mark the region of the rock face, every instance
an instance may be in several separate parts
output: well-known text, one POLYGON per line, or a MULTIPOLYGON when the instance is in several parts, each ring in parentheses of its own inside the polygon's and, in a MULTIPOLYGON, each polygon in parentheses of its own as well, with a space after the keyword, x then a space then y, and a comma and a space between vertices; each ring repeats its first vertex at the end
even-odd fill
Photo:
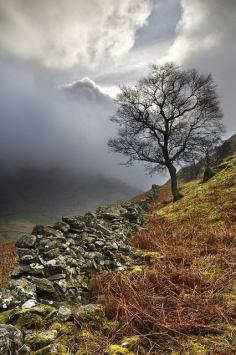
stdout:
POLYGON ((39 302, 50 301, 63 301, 80 300, 89 290, 89 279, 96 272, 104 270, 125 270, 124 256, 132 254, 132 248, 129 244, 129 237, 144 224, 143 214, 156 192, 156 185, 150 192, 146 199, 138 203, 128 203, 112 205, 98 208, 95 213, 89 212, 83 216, 63 217, 61 222, 57 222, 53 227, 45 226, 35 226, 31 235, 25 235, 16 243, 19 256, 19 263, 12 273, 12 279, 8 288, 0 291, 0 310, 5 310, 22 305, 34 305, 39 302))

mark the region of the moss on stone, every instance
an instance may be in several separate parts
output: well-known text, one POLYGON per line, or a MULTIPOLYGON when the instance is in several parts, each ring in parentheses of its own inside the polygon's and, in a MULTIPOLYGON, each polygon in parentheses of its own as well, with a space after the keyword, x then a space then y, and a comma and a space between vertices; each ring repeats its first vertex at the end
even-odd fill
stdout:
POLYGON ((54 329, 54 331, 45 331, 38 332, 36 331, 26 335, 25 340, 26 344, 29 345, 32 350, 37 350, 46 346, 53 342, 56 338, 57 337, 57 333, 54 329))
POLYGON ((38 314, 26 313, 27 314, 22 314, 16 321, 14 324, 17 328, 21 330, 24 329, 39 329, 43 326, 44 322, 42 317, 39 315, 38 314))
POLYGON ((121 340, 121 346, 133 351, 137 351, 140 346, 141 342, 141 337, 139 335, 136 335, 132 336, 126 337, 121 340))
POLYGON ((128 277, 131 277, 140 275, 142 273, 143 269, 140 265, 134 265, 128 269, 125 273, 128 277))
POLYGON ((145 351, 141 344, 141 338, 139 335, 136 335, 132 336, 128 336, 121 339, 120 344, 113 344, 109 346, 108 353, 110 355, 122 355, 145 354, 145 351))
POLYGON ((108 354, 111 355, 135 355, 135 353, 120 345, 114 344, 110 346, 108 350, 108 354))
POLYGON ((119 326, 119 322, 115 320, 113 321, 107 321, 109 320, 102 322, 101 329, 102 333, 106 334, 107 335, 108 335, 113 332, 115 332, 115 331, 118 327, 119 326))
POLYGON ((163 255, 156 251, 146 251, 138 249, 137 248, 133 254, 133 258, 135 259, 135 263, 133 266, 134 268, 139 266, 140 267, 143 265, 153 265, 158 263, 163 256, 163 255))
POLYGON ((65 346, 60 344, 55 344, 47 346, 46 346, 34 352, 34 355, 68 355, 68 347, 65 346))
POLYGON ((100 344, 99 343, 98 344, 99 334, 90 332, 89 330, 83 330, 78 334, 77 338, 79 345, 76 352, 76 355, 94 354, 95 355, 99 352, 100 348, 100 344))
POLYGON ((4 311, 0 313, 0 324, 6 324, 10 315, 11 315, 12 311, 13 310, 6 310, 8 311, 4 311))
POLYGON ((107 320, 105 316, 104 309, 102 305, 100 304, 88 304, 84 306, 82 306, 78 309, 77 314, 78 320, 81 324, 86 325, 95 329, 100 329, 107 320))
POLYGON ((16 310, 17 315, 32 314, 34 314, 32 313, 42 315, 44 316, 49 314, 55 311, 57 309, 54 307, 49 305, 43 304, 39 304, 35 306, 30 308, 21 308, 16 310))
POLYGON ((23 329, 40 329, 43 325, 45 316, 55 311, 55 308, 49 305, 41 304, 38 305, 31 308, 19 308, 21 309, 16 308, 16 309, 12 311, 9 317, 9 323, 15 325, 18 329, 22 330, 23 329))
POLYGON ((153 251, 147 251, 149 252, 144 252, 143 257, 145 262, 151 265, 153 265, 159 262, 162 257, 163 257, 159 252, 153 251))
POLYGON ((49 329, 51 330, 55 330, 57 331, 59 335, 65 334, 69 335, 76 334, 74 333, 78 330, 77 329, 76 325, 71 322, 66 322, 62 323, 58 322, 53 322, 50 327, 49 329))
POLYGON ((43 310, 45 314, 49 314, 55 311, 56 309, 56 308, 50 305, 44 304, 38 304, 38 305, 32 308, 32 310, 41 309, 43 310))

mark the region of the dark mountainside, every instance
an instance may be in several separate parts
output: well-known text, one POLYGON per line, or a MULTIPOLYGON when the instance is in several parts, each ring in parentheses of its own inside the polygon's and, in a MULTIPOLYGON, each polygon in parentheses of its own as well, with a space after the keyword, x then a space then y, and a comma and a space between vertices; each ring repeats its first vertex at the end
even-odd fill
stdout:
POLYGON ((12 239, 16 239, 22 233, 31 231, 34 224, 52 224, 63 215, 75 215, 89 210, 93 210, 101 205, 125 199, 138 193, 140 191, 119 180, 103 176, 97 176, 80 173, 70 173, 58 168, 42 171, 32 167, 26 167, 20 169, 12 174, 0 174, 0 241, 6 241, 12 239))
MULTIPOLYGON (((213 168, 221 161, 227 157, 236 153, 236 133, 229 138, 223 142, 224 143, 217 148, 216 148, 212 158, 212 164, 213 168)), ((186 181, 190 181, 199 177, 203 174, 204 166, 204 160, 200 160, 196 165, 192 165, 181 168, 178 173, 178 178, 183 181, 188 182, 186 181)))

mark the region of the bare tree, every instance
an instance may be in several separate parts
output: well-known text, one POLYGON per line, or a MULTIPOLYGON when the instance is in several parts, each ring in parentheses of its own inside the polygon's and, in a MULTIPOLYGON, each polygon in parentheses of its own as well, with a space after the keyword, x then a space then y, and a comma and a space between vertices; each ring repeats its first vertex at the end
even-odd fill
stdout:
POLYGON ((108 144, 114 151, 128 156, 127 164, 131 164, 135 161, 144 162, 149 173, 154 173, 160 170, 167 169, 170 175, 172 192, 174 201, 178 200, 181 196, 178 189, 176 168, 179 164, 189 162, 202 157, 202 144, 206 145, 206 142, 212 142, 217 140, 223 130, 223 126, 221 122, 222 114, 215 85, 211 75, 199 74, 195 69, 187 70, 172 63, 167 63, 160 66, 154 65, 149 75, 134 86, 122 86, 121 91, 116 100, 118 107, 116 114, 110 119, 119 126, 117 137, 110 139, 108 144))

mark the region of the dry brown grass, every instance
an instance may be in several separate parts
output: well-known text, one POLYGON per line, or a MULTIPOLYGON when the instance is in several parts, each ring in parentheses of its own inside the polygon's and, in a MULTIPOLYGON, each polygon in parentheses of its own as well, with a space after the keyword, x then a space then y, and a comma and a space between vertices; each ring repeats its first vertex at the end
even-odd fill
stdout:
POLYGON ((120 325, 119 331, 114 335, 118 340, 122 335, 140 334, 145 339, 147 348, 154 354, 169 354, 176 350, 178 354, 234 354, 236 350, 235 338, 236 330, 235 324, 236 316, 235 287, 236 229, 235 219, 236 211, 233 194, 235 190, 235 167, 228 169, 229 174, 222 172, 217 178, 202 186, 195 181, 182 187, 187 196, 176 204, 171 204, 164 207, 170 196, 166 186, 160 191, 158 200, 151 206, 149 217, 149 229, 137 233, 132 240, 133 246, 146 251, 156 251, 162 255, 156 267, 145 267, 142 273, 130 277, 123 274, 107 273, 95 276, 92 283, 93 287, 93 297, 102 294, 106 313, 109 318, 118 320, 120 325))
POLYGON ((18 261, 18 258, 15 245, 15 242, 10 242, 8 243, 0 244, 0 287, 4 286, 8 283, 10 276, 11 271, 13 270, 18 261))
MULTIPOLYGON (((142 273, 131 278, 120 274, 109 273, 96 276, 93 280, 93 289, 94 295, 101 294, 105 295, 104 302, 107 316, 112 319, 118 319, 120 323, 120 329, 117 336, 131 334, 140 334, 150 342, 150 347, 154 347, 156 351, 168 352, 179 346, 183 352, 178 339, 184 340, 193 335, 220 335, 227 332, 228 325, 233 324, 236 318, 235 303, 229 301, 223 294, 229 292, 233 277, 232 265, 235 255, 233 251, 233 231, 229 232, 223 230, 216 234, 205 234, 200 245, 195 233, 191 238, 189 234, 177 242, 177 234, 173 239, 173 231, 162 226, 164 231, 162 235, 160 225, 150 233, 142 232, 135 236, 134 244, 149 250, 159 250, 164 256, 156 267, 144 269, 142 273)), ((221 350, 229 353, 234 349, 230 342, 225 341, 221 350)), ((212 342, 211 351, 219 350, 218 342, 212 342)))

